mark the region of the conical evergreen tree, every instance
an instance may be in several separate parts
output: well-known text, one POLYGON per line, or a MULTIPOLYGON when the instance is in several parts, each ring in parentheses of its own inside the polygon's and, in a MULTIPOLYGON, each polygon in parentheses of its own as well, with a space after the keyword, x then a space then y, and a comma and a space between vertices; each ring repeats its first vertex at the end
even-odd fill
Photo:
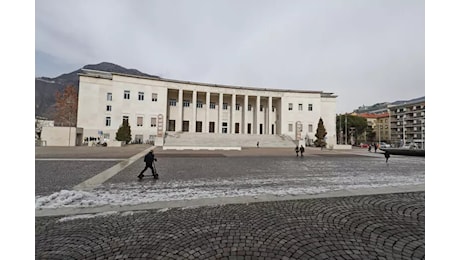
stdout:
POLYGON ((127 120, 124 120, 123 123, 118 130, 116 134, 116 140, 121 141, 125 141, 126 144, 130 142, 132 139, 131 135, 131 131, 130 126, 127 120))
POLYGON ((326 145, 325 138, 325 137, 327 134, 322 118, 320 118, 318 124, 317 130, 315 136, 317 138, 314 142, 315 146, 318 147, 323 147, 326 145))

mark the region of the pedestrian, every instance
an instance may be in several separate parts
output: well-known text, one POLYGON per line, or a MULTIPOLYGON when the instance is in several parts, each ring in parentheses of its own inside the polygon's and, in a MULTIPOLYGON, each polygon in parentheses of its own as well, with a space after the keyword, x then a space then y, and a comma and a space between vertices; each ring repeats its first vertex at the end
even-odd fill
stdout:
POLYGON ((376 153, 378 147, 377 143, 374 143, 374 152, 376 153))
POLYGON ((298 158, 299 148, 297 145, 295 148, 296 155, 298 158))
POLYGON ((372 144, 369 144, 368 147, 368 151, 371 152, 372 148, 372 144))
POLYGON ((385 151, 384 156, 385 154, 386 162, 388 165, 388 160, 390 157, 390 153, 387 151, 385 151))
POLYGON ((304 154, 305 149, 302 144, 300 148, 301 157, 303 157, 303 152, 304 154))
POLYGON ((158 160, 154 157, 153 151, 152 149, 149 153, 144 156, 145 167, 138 176, 139 179, 141 179, 144 177, 143 173, 149 168, 151 169, 152 173, 154 176, 154 178, 158 178, 158 176, 154 170, 153 166, 153 162, 158 160))
POLYGON ((259 148, 259 141, 257 141, 257 148, 259 148))

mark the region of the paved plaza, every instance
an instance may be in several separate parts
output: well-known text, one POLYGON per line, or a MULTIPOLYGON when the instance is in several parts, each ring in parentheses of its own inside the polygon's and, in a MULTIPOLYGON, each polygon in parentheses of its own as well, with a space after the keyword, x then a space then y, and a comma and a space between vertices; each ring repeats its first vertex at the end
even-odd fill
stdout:
POLYGON ((296 157, 292 149, 244 149, 240 151, 164 151, 155 148, 160 180, 137 180, 136 176, 143 167, 142 155, 152 147, 141 145, 111 149, 103 147, 36 149, 36 198, 54 198, 62 190, 72 190, 78 187, 86 187, 85 192, 99 194, 121 190, 124 197, 135 196, 127 190, 151 195, 142 197, 149 202, 134 206, 132 200, 110 201, 100 205, 77 207, 85 199, 53 208, 44 201, 36 211, 35 250, 37 259, 425 259, 425 221, 424 158, 416 157, 392 156, 389 165, 385 164, 383 155, 359 149, 336 151, 308 149, 303 159, 296 157), (109 178, 110 169, 119 169, 109 178), (88 186, 88 180, 92 180, 98 185, 88 186), (262 196, 270 191, 272 196, 262 196), (287 195, 281 191, 290 190, 287 195))

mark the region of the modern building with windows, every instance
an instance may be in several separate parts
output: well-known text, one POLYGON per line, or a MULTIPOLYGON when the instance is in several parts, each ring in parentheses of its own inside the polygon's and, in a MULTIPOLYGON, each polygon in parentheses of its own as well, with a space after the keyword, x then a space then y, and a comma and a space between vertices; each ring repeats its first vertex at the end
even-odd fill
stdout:
POLYGON ((418 148, 424 149, 425 145, 425 97, 418 98, 406 101, 396 102, 388 106, 388 110, 390 114, 391 141, 396 147, 413 145, 415 144, 418 148))
POLYGON ((288 136, 294 140, 314 140, 319 120, 321 117, 328 134, 326 140, 328 147, 333 147, 336 143, 335 130, 336 118, 336 94, 319 91, 286 90, 211 84, 168 79, 89 70, 85 70, 79 76, 79 90, 77 126, 83 129, 83 137, 100 136, 107 140, 115 140, 116 133, 124 120, 128 121, 134 142, 144 143, 151 142, 162 145, 166 133, 183 133, 183 132, 226 135, 271 135, 288 136))
POLYGON ((390 143, 391 138, 390 137, 390 117, 388 112, 382 113, 370 113, 354 114, 361 117, 366 118, 368 125, 372 130, 372 135, 366 132, 361 136, 360 140, 365 143, 374 142, 385 142, 390 143))

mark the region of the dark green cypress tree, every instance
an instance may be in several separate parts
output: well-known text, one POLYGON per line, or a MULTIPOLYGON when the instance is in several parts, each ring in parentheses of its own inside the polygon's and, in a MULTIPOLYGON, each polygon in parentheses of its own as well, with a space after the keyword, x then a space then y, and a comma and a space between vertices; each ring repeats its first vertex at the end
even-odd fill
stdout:
POLYGON ((124 120, 122 124, 118 130, 116 134, 116 140, 121 141, 125 141, 126 144, 130 142, 132 139, 131 135, 131 131, 130 126, 127 120, 124 120))
POLYGON ((327 144, 326 143, 324 139, 327 134, 322 118, 320 118, 318 124, 317 130, 315 136, 317 138, 314 142, 315 146, 318 147, 323 147, 327 144))

